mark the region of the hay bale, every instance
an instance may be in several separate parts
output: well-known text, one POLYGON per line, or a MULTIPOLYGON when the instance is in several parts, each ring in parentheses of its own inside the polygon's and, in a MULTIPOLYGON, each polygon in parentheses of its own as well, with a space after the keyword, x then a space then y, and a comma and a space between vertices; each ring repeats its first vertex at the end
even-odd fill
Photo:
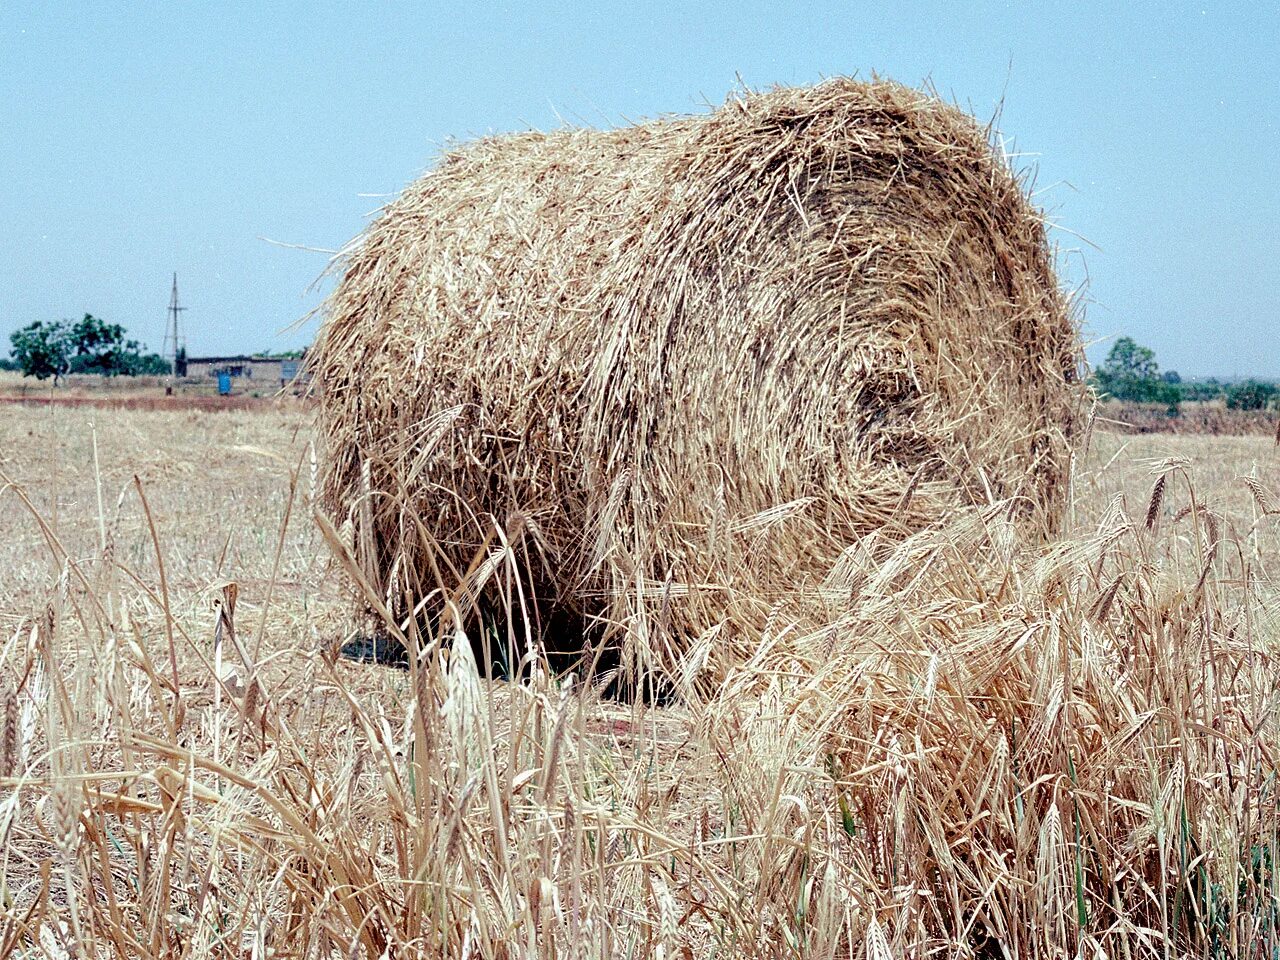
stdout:
POLYGON ((324 505, 336 521, 352 524, 354 547, 370 581, 402 615, 431 591, 466 579, 473 610, 502 583, 540 614, 597 625, 568 646, 619 640, 629 668, 671 670, 692 647, 702 668, 746 655, 780 605, 838 590, 841 552, 869 534, 896 540, 966 506, 1010 498, 1029 529, 1054 529, 1060 517, 1079 410, 1078 338, 1055 274, 1041 216, 981 126, 950 105, 896 84, 835 79, 816 86, 737 95, 709 115, 665 119, 610 131, 576 129, 485 138, 452 151, 384 210, 346 257, 310 362, 321 401, 324 505))

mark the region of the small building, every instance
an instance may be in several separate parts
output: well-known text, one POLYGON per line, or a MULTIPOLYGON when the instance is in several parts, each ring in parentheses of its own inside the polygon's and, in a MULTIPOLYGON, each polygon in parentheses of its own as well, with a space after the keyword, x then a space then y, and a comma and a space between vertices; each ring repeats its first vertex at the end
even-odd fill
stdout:
POLYGON ((301 365, 300 359, 247 355, 196 357, 185 357, 185 370, 180 370, 179 374, 188 378, 205 379, 216 379, 220 375, 252 381, 254 385, 275 389, 287 386, 297 381, 301 365))

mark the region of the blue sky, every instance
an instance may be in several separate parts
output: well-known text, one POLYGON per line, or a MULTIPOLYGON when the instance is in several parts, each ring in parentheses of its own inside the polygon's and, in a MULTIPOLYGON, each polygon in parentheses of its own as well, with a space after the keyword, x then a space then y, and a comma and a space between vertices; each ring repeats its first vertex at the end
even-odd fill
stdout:
POLYGON ((271 245, 260 238, 333 250, 357 233, 379 204, 421 172, 448 138, 580 122, 605 125, 719 103, 740 77, 751 86, 808 83, 831 74, 885 75, 914 85, 929 80, 945 95, 989 119, 1003 97, 1000 127, 1024 163, 1038 164, 1039 199, 1066 230, 1057 233, 1069 282, 1089 277, 1088 337, 1130 335, 1154 348, 1162 367, 1190 374, 1280 374, 1280 4, 898 2, 881 4, 651 3, 428 4, 395 2, 29 3, 2 0, 0 21, 0 337, 31 321, 96 313, 159 348, 172 271, 178 270, 192 354, 291 347, 310 341, 315 325, 280 333, 318 302, 325 254, 271 245))

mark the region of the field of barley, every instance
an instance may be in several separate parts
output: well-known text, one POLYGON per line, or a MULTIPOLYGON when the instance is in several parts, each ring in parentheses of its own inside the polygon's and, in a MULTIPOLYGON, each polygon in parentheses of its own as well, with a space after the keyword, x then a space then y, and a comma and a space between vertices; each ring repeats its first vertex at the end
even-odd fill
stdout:
POLYGON ((0 956, 49 957, 1049 957, 1276 957, 1280 948, 1280 799, 1278 791, 1280 452, 1270 436, 1123 435, 1096 429, 1072 473, 1067 531, 1041 548, 1019 547, 1000 503, 893 545, 851 544, 823 586, 831 622, 802 634, 780 616, 755 654, 714 689, 664 704, 609 701, 584 677, 551 677, 534 662, 520 684, 484 679, 464 643, 431 645, 406 671, 346 662, 337 649, 365 625, 351 618, 359 567, 313 513, 316 473, 310 412, 289 404, 226 413, 8 406, 0 417, 0 885, 0 956))

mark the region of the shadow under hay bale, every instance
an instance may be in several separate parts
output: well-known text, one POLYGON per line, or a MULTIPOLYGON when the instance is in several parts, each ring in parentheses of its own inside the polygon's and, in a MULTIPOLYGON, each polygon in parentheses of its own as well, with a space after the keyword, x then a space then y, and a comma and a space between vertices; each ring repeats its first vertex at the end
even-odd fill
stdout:
POLYGON ((843 589, 837 575, 841 553, 872 533, 890 543, 968 507, 1009 499, 1032 536, 1058 526, 1081 397, 1079 339, 1054 271, 1043 218, 982 127, 950 105, 896 84, 835 79, 813 87, 741 94, 707 116, 671 118, 610 131, 576 129, 485 138, 452 151, 384 210, 340 262, 341 275, 308 362, 320 400, 323 506, 345 530, 369 584, 398 617, 461 593, 469 637, 483 628, 474 611, 517 608, 512 583, 538 584, 528 597, 551 657, 576 660, 610 649, 628 677, 661 676, 677 684, 709 684, 754 650, 770 618, 802 619, 843 589), (593 628, 560 636, 544 627, 557 610, 593 628))
MULTIPOLYGON (((467 639, 479 676, 496 680, 526 679, 535 661, 555 676, 574 676, 593 685, 601 696, 622 700, 638 698, 648 703, 670 702, 676 691, 661 675, 634 676, 622 668, 619 644, 599 642, 601 631, 573 608, 534 605, 531 617, 482 603, 467 639), (538 645, 530 656, 528 639, 538 645)), ((410 669, 410 654, 404 645, 384 630, 378 628, 357 634, 340 646, 339 657, 353 662, 404 670, 410 669)), ((419 625, 420 636, 437 635, 439 623, 423 620, 419 625)))

